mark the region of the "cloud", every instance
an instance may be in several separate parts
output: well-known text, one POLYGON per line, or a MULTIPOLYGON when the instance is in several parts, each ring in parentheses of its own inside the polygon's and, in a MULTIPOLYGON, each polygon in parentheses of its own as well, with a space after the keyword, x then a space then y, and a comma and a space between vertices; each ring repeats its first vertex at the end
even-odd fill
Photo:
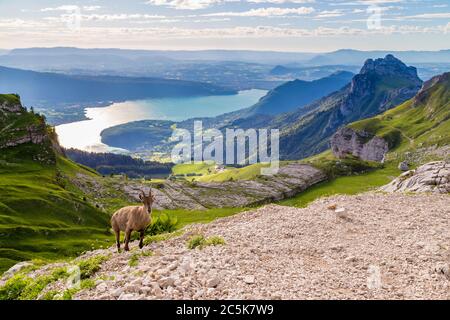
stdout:
POLYGON ((345 14, 341 11, 343 10, 335 9, 337 10, 325 10, 318 13, 315 17, 316 18, 324 18, 339 17, 344 15, 345 14))
POLYGON ((148 0, 147 4, 159 6, 164 6, 171 7, 177 9, 192 10, 203 9, 215 4, 222 2, 222 0, 148 0))
POLYGON ((237 12, 219 12, 202 15, 205 16, 222 16, 243 17, 268 17, 275 16, 298 15, 305 15, 313 13, 315 9, 311 7, 287 8, 268 7, 270 8, 264 8, 252 9, 247 11, 237 12))
POLYGON ((63 6, 55 7, 50 7, 44 8, 39 11, 44 12, 48 12, 63 11, 67 11, 69 12, 78 10, 83 11, 96 11, 100 9, 102 7, 100 6, 86 6, 68 5, 61 5, 63 6))
POLYGON ((310 3, 314 3, 317 1, 313 0, 246 0, 247 2, 252 3, 266 3, 279 4, 292 3, 299 4, 310 3))
MULTIPOLYGON (((168 17, 161 15, 135 14, 90 14, 86 15, 86 14, 79 15, 80 20, 85 21, 119 21, 130 20, 133 22, 140 20, 150 20, 161 19, 165 19, 168 17)), ((58 17, 47 17, 43 20, 52 21, 59 21, 64 22, 73 15, 67 14, 63 14, 58 17)), ((171 21, 174 22, 176 21, 171 21)))
POLYGON ((399 17, 400 21, 402 19, 446 19, 450 18, 450 12, 446 13, 427 13, 415 15, 399 17))

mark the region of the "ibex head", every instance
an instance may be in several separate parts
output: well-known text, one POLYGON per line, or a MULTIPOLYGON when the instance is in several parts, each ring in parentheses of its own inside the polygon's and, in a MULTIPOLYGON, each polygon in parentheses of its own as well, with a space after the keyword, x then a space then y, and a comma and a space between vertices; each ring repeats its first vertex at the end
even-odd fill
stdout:
POLYGON ((151 213, 152 209, 152 205, 155 200, 155 198, 153 194, 151 188, 147 197, 145 193, 142 189, 141 192, 139 195, 140 200, 141 200, 148 211, 148 213, 151 213))

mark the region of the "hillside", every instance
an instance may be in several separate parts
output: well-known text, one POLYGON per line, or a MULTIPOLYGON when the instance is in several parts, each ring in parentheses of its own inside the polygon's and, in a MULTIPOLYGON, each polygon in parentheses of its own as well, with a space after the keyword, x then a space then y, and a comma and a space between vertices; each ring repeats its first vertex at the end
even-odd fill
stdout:
POLYGON ((342 88, 349 83, 353 76, 354 75, 350 72, 341 71, 320 79, 312 81, 295 80, 286 83, 268 92, 267 95, 260 99, 260 101, 249 109, 246 116, 252 116, 256 114, 261 114, 274 115, 298 109, 314 101, 342 88))
POLYGON ((399 161, 404 160, 411 164, 422 164, 430 160, 443 159, 449 159, 450 129, 450 72, 435 77, 424 83, 422 88, 415 97, 392 109, 378 116, 353 123, 338 132, 333 139, 332 146, 335 154, 339 156, 345 149, 340 138, 344 131, 359 138, 361 142, 353 145, 348 151, 354 155, 365 157, 356 149, 368 148, 368 143, 377 137, 385 141, 386 147, 384 154, 390 151, 386 156, 386 160, 395 159, 399 161))
POLYGON ((384 58, 366 61, 359 74, 353 77, 351 83, 339 91, 293 112, 281 115, 270 122, 268 126, 274 128, 281 128, 280 151, 282 159, 293 159, 304 158, 321 152, 329 148, 329 139, 340 126, 362 119, 372 117, 396 106, 414 96, 418 91, 422 84, 414 67, 408 67, 392 55, 388 55, 384 58))
MULTIPOLYGON (((15 95, 0 95, 0 262, 0 273, 19 261, 35 259, 52 259, 72 256, 88 249, 108 245, 111 237, 109 233, 109 216, 101 210, 95 195, 86 195, 76 186, 75 181, 83 181, 77 177, 83 175, 93 177, 93 179, 100 180, 97 174, 66 159, 63 155, 52 129, 46 125, 43 117, 25 110, 21 105, 19 97, 15 95)), ((117 197, 117 204, 124 198, 112 188, 110 197, 117 197)))
MULTIPOLYGON (((82 266, 91 265, 93 269, 83 268, 83 276, 80 289, 65 287, 67 275, 54 276, 44 285, 34 291, 32 298, 53 299, 111 300, 196 299, 412 299, 449 299, 449 233, 441 231, 449 229, 448 195, 412 195, 367 193, 355 196, 337 196, 321 199, 302 209, 272 205, 215 221, 206 225, 194 225, 166 237, 164 242, 147 237, 145 249, 117 254, 115 247, 89 252, 70 262, 48 266, 32 272, 24 270, 9 281, 0 280, 0 296, 26 297, 30 295, 27 288, 46 275, 60 273, 75 264, 82 266)), ((137 242, 131 244, 131 248, 137 248, 137 242)))
POLYGON ((40 72, 0 67, 0 86, 4 92, 20 92, 23 102, 28 105, 38 102, 46 101, 48 107, 56 103, 84 103, 89 102, 134 100, 148 98, 177 97, 208 95, 223 95, 236 93, 235 91, 206 83, 176 80, 152 78, 138 78, 114 76, 82 76, 40 72))

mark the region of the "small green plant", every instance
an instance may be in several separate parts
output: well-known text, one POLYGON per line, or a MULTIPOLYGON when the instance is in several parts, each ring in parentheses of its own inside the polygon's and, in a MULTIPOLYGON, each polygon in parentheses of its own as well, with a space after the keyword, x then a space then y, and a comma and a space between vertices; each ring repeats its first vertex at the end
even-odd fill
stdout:
POLYGON ((139 261, 139 255, 138 253, 134 253, 131 257, 128 263, 129 266, 132 267, 136 267, 138 265, 139 261))
POLYGON ((153 254, 153 251, 149 251, 151 250, 147 251, 144 251, 140 254, 145 257, 153 256, 154 252, 153 254))
POLYGON ((92 279, 85 279, 80 282, 80 287, 78 288, 71 288, 64 291, 62 295, 62 300, 72 300, 74 295, 80 291, 86 289, 90 289, 95 287, 95 281, 92 279))
POLYGON ((0 300, 32 300, 37 299, 42 291, 51 283, 63 278, 67 277, 67 273, 65 268, 58 268, 53 270, 51 274, 43 275, 35 278, 31 278, 26 276, 22 273, 16 275, 11 278, 6 282, 4 286, 0 288, 0 300))
POLYGON ((161 214, 161 215, 153 219, 152 223, 151 224, 147 229, 148 236, 149 235, 155 235, 165 233, 170 233, 176 230, 177 224, 178 224, 178 220, 176 217, 172 217, 166 214, 161 214))
POLYGON ((16 275, 7 280, 6 282, 0 289, 0 300, 18 300, 22 292, 26 287, 29 283, 28 278, 22 275, 16 275))
POLYGON ((183 233, 181 232, 183 231, 179 230, 178 231, 170 233, 160 234, 146 236, 144 239, 144 245, 147 245, 153 243, 164 241, 180 235, 183 233))
POLYGON ((54 290, 49 290, 51 291, 47 291, 42 297, 42 300, 54 300, 56 295, 58 294, 58 291, 54 290))
POLYGON ((194 249, 198 247, 200 247, 205 243, 205 239, 203 235, 194 235, 188 240, 187 247, 190 249, 194 249))
POLYGON ((207 246, 210 245, 216 246, 219 245, 224 245, 226 244, 225 240, 221 237, 217 236, 213 236, 211 237, 206 239, 205 245, 207 246))
POLYGON ((187 246, 189 249, 193 249, 197 248, 201 249, 206 246, 209 246, 214 245, 212 246, 220 245, 224 245, 226 244, 225 240, 221 237, 217 236, 213 236, 208 238, 206 238, 202 235, 193 235, 188 241, 187 246))
POLYGON ((91 259, 84 260, 78 263, 78 267, 80 268, 80 277, 83 281, 83 279, 87 279, 94 275, 98 270, 99 272, 102 263, 108 259, 108 257, 104 256, 97 256, 90 258, 91 259))

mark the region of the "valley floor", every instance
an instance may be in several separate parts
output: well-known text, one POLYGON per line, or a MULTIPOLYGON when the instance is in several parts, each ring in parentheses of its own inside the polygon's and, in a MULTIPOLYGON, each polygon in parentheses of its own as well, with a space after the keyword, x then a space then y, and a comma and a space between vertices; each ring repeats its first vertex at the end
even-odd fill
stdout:
POLYGON ((95 276, 96 286, 92 289, 81 291, 72 298, 77 299, 286 299, 450 299, 450 197, 446 195, 418 195, 366 193, 353 196, 342 195, 319 199, 305 208, 298 208, 269 205, 256 210, 217 220, 209 224, 188 226, 185 233, 178 237, 146 246, 142 252, 136 248, 137 243, 133 243, 131 253, 116 254, 115 248, 87 253, 85 257, 110 254, 109 260, 103 263, 101 269, 95 276), (219 236, 225 240, 225 245, 207 246, 202 249, 188 249, 186 245, 189 239, 198 233, 206 237, 219 236))

